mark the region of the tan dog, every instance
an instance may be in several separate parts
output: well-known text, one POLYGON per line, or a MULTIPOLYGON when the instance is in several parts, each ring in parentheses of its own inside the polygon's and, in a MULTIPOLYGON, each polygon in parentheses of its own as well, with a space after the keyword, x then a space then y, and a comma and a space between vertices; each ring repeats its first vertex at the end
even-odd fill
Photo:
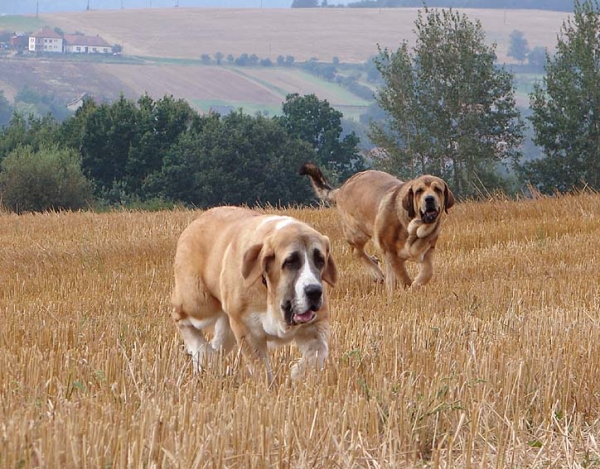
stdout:
POLYGON ((297 378, 309 367, 322 367, 328 355, 329 319, 327 291, 321 280, 333 286, 337 280, 337 269, 331 253, 329 239, 307 225, 291 217, 263 215, 255 211, 237 207, 220 207, 206 211, 187 227, 179 238, 174 265, 175 285, 172 297, 173 315, 188 352, 192 356, 194 371, 198 372, 204 360, 215 352, 229 353, 237 341, 246 357, 265 362, 269 383, 274 379, 267 355, 267 344, 282 344, 295 339, 303 357, 292 369, 292 378, 297 378), (203 331, 214 326, 214 336, 209 344, 205 337, 203 331))
POLYGON ((318 197, 324 201, 336 204, 342 220, 343 230, 346 238, 356 256, 376 281, 383 281, 384 275, 375 259, 365 253, 364 246, 372 237, 381 252, 386 264, 385 284, 391 291, 395 288, 398 277, 405 287, 426 285, 432 277, 434 249, 441 229, 443 214, 455 204, 454 196, 442 179, 427 175, 404 183, 384 172, 370 170, 355 174, 337 189, 331 187, 317 166, 311 163, 305 163, 300 170, 300 174, 309 176, 312 185, 318 197), (413 282, 409 276, 405 264, 406 260, 417 261, 420 265, 419 273, 413 282))

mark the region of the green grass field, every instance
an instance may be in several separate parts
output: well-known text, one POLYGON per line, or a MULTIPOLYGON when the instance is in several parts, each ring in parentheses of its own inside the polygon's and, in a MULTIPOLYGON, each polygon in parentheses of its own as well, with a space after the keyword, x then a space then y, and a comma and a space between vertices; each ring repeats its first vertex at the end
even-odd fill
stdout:
POLYGON ((39 18, 32 17, 28 16, 22 16, 8 15, 6 16, 0 16, 0 30, 21 31, 29 31, 34 32, 42 28, 46 23, 45 21, 39 18))

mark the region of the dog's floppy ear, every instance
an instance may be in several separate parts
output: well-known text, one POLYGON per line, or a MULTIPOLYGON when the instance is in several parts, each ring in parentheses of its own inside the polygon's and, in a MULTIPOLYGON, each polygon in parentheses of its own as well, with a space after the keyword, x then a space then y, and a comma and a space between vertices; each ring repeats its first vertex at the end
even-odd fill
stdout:
POLYGON ((331 254, 329 238, 325 237, 327 241, 326 260, 326 265, 325 265, 322 277, 330 286, 335 287, 338 280, 338 272, 336 264, 331 254))
POLYGON ((445 207, 444 208, 446 213, 448 213, 448 209, 452 207, 455 203, 455 199, 447 184, 445 184, 444 197, 445 203, 445 207))
POLYGON ((402 206, 408 213, 409 218, 412 219, 416 216, 416 213, 414 207, 414 196, 412 186, 409 186, 408 190, 405 196, 403 197, 402 202, 402 206))
POLYGON ((253 285, 263 274, 265 270, 270 251, 267 247, 265 243, 260 243, 252 246, 244 253, 242 265, 242 275, 244 279, 244 283, 246 287, 253 285))

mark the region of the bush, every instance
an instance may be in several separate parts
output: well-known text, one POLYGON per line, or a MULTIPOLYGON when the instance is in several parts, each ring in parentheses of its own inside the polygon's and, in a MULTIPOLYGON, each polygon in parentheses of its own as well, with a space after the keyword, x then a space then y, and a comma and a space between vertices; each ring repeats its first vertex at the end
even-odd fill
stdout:
POLYGON ((78 209, 87 207, 92 201, 92 184, 84 175, 81 168, 81 158, 74 150, 55 147, 42 147, 38 152, 34 152, 30 146, 19 147, 7 155, 0 164, 0 199, 5 207, 18 213, 30 211, 39 211, 65 209, 78 209))

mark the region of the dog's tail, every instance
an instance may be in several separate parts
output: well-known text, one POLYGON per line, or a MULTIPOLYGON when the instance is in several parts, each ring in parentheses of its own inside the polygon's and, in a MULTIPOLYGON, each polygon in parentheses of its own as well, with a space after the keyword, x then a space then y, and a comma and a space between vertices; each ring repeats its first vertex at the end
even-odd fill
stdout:
POLYGON ((319 168, 314 163, 307 162, 302 165, 299 171, 299 174, 308 176, 314 191, 318 198, 324 202, 331 204, 335 204, 335 193, 338 191, 332 187, 326 179, 319 168))

